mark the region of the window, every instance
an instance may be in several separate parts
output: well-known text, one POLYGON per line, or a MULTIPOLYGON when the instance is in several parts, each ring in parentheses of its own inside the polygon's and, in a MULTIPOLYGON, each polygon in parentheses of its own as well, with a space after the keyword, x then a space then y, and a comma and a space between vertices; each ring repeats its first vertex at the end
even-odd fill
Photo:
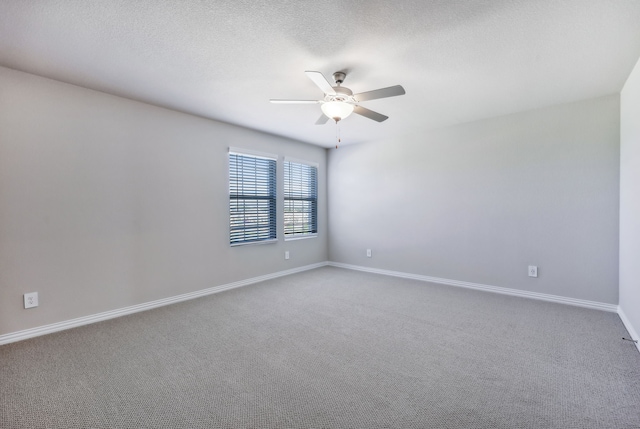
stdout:
POLYGON ((284 166, 284 229, 285 239, 313 236, 317 235, 317 166, 292 161, 285 159, 284 166))
POLYGON ((230 218, 230 244, 234 245, 276 240, 276 159, 267 157, 230 151, 229 156, 230 218))

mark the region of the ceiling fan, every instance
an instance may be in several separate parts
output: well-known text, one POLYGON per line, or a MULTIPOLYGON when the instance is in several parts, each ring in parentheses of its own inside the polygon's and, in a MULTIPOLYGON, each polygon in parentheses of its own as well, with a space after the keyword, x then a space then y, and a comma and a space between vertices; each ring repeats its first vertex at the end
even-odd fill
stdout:
POLYGON ((324 92, 324 98, 320 100, 295 100, 271 99, 269 102, 279 104, 321 104, 321 108, 323 115, 316 121, 316 125, 324 125, 329 119, 333 119, 336 123, 354 113, 358 114, 378 122, 384 122, 389 117, 360 106, 359 103, 370 100, 397 96, 405 94, 405 90, 401 85, 397 85, 361 93, 355 94, 348 88, 341 86, 346 76, 345 72, 338 72, 332 73, 337 86, 332 86, 320 71, 305 71, 305 74, 324 92))

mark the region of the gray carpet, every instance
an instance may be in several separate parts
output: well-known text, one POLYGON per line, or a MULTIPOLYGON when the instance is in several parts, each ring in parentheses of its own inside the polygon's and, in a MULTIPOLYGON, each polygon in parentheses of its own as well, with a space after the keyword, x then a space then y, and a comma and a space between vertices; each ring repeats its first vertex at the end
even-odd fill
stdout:
POLYGON ((179 304, 0 347, 0 428, 349 428, 640 428, 640 355, 631 343, 620 340, 627 334, 617 314, 326 267, 179 304))

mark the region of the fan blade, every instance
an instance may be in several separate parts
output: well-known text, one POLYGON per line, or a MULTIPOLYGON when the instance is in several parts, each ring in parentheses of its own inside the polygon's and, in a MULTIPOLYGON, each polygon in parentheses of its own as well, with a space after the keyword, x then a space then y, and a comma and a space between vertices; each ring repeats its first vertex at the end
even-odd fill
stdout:
POLYGON ((277 99, 272 99, 268 100, 272 103, 277 104, 316 104, 320 102, 319 100, 297 100, 277 99))
POLYGON ((318 125, 322 125, 326 124, 329 119, 326 115, 322 114, 318 119, 315 124, 318 125))
POLYGON ((355 113, 373 120, 378 122, 382 122, 389 118, 388 117, 379 113, 373 111, 365 108, 361 106, 355 106, 354 109, 354 113, 355 113))
POLYGON ((305 74, 322 90, 324 94, 331 95, 336 95, 336 93, 332 86, 323 75, 322 73, 315 71, 305 71, 305 74))
POLYGON ((370 100, 390 97, 397 96, 406 94, 404 88, 400 85, 399 85, 389 87, 356 94, 353 97, 359 102, 367 101, 370 100))

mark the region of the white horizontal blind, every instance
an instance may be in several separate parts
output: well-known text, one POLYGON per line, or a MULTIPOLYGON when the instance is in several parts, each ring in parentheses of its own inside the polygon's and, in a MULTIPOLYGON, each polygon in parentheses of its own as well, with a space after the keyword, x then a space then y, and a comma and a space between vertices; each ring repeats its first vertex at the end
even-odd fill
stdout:
POLYGON ((276 239, 276 160, 258 156, 229 152, 230 216, 230 244, 232 245, 276 239))
POLYGON ((317 234, 317 167, 309 165, 285 160, 284 165, 284 228, 285 238, 299 237, 317 234))

